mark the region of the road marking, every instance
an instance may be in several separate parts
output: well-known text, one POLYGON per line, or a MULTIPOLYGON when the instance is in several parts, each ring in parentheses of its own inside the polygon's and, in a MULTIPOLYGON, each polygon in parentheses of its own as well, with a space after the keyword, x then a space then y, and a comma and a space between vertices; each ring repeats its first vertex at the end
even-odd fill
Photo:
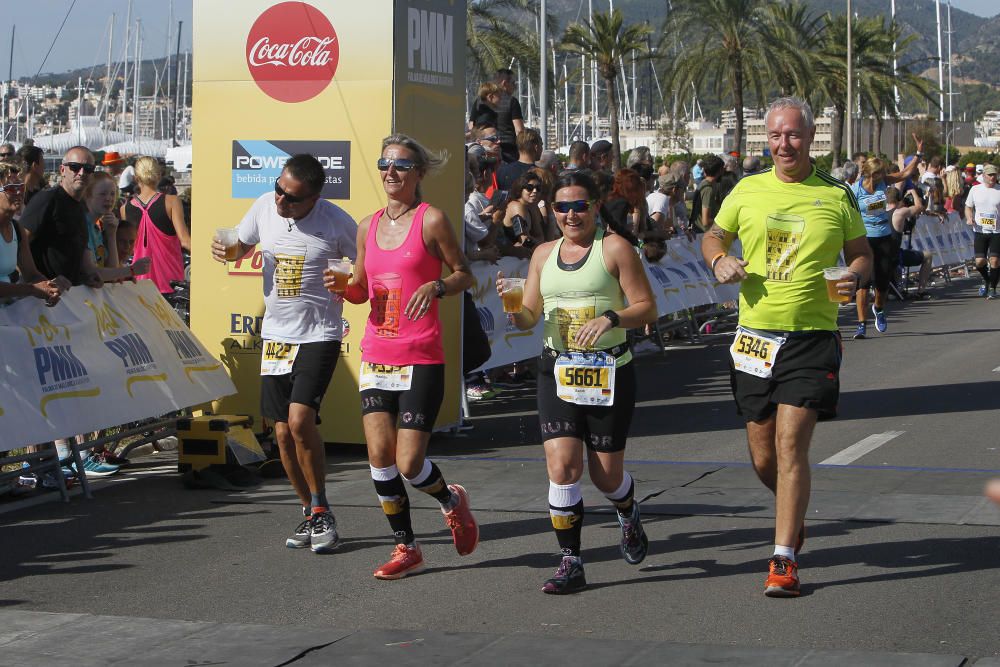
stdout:
POLYGON ((870 453, 879 447, 893 439, 905 433, 905 431, 888 431, 886 432, 872 435, 848 447, 820 463, 820 465, 846 465, 870 453))
POLYGON ((993 372, 1000 372, 1000 367, 998 367, 993 369, 993 372))

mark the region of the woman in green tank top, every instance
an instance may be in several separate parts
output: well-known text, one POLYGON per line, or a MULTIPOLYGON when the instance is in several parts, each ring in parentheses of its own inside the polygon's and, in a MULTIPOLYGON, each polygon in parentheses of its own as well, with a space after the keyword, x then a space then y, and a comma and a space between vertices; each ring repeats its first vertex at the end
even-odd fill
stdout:
MULTIPOLYGON (((635 248, 620 236, 606 233, 596 222, 597 188, 587 174, 567 171, 555 184, 552 207, 563 238, 540 245, 532 255, 520 311, 510 316, 519 330, 531 329, 542 320, 544 349, 539 364, 537 396, 539 417, 549 477, 549 513, 563 557, 554 576, 543 583, 543 593, 562 594, 578 591, 586 586, 580 551, 583 510, 580 482, 583 472, 584 444, 589 449, 588 464, 591 481, 614 504, 622 532, 621 553, 629 564, 639 564, 645 556, 649 542, 643 531, 632 479, 623 466, 625 445, 635 403, 635 375, 626 336, 627 330, 655 322, 657 315, 653 294, 635 248)), ((503 275, 498 273, 497 288, 502 295, 503 275)))

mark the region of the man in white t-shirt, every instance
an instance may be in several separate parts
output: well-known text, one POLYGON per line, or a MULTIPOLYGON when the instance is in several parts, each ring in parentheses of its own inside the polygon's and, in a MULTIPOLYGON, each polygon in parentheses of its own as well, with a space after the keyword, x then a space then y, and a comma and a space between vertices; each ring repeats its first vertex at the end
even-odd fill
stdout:
POLYGON ((647 204, 650 216, 663 231, 667 239, 678 233, 686 233, 688 229, 687 209, 684 203, 684 184, 673 175, 668 173, 657 178, 658 189, 647 196, 647 204))
POLYGON ((965 217, 967 224, 973 225, 975 233, 974 246, 976 268, 983 277, 984 283, 979 289, 979 295, 991 300, 997 298, 996 291, 1000 275, 1000 233, 998 233, 998 214, 1000 214, 1000 186, 998 186, 998 168, 991 164, 986 164, 980 177, 981 181, 970 189, 966 202, 965 217))
MULTIPOLYGON (((323 442, 318 429, 320 405, 339 358, 341 348, 343 299, 331 299, 322 281, 329 259, 356 258, 356 222, 337 206, 320 197, 326 174, 320 162, 312 155, 302 154, 289 158, 274 186, 274 192, 259 196, 238 225, 240 257, 259 244, 263 257, 263 284, 265 311, 262 327, 263 351, 261 366, 261 410, 264 417, 273 420, 282 463, 292 485, 302 503, 305 518, 285 544, 291 548, 311 547, 315 553, 326 553, 337 547, 340 538, 325 493, 326 464, 323 442)), ((211 247, 214 259, 225 262, 225 247, 215 239, 211 247)))

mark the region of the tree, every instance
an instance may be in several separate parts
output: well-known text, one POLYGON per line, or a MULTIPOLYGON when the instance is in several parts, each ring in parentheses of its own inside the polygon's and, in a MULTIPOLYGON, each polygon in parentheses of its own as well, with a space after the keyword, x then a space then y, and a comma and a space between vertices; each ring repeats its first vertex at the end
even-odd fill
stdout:
POLYGON ((823 41, 824 20, 822 15, 813 13, 808 6, 796 0, 790 2, 769 4, 766 8, 764 29, 771 44, 782 44, 784 50, 788 52, 784 58, 776 60, 771 68, 775 83, 782 95, 794 95, 806 101, 815 96, 813 59, 823 41))
POLYGON ((733 101, 736 115, 736 147, 743 151, 745 94, 749 87, 761 105, 765 101, 768 84, 784 76, 790 81, 805 80, 805 75, 798 72, 804 62, 803 54, 773 41, 776 37, 770 26, 766 0, 678 0, 673 13, 668 16, 664 29, 666 35, 679 36, 686 41, 686 47, 676 54, 672 65, 665 74, 667 82, 676 90, 687 90, 692 84, 699 90, 706 79, 711 82, 715 93, 733 101))
POLYGON ((648 56, 646 37, 651 33, 647 24, 623 25, 623 18, 619 9, 609 13, 594 13, 592 22, 576 23, 569 26, 564 34, 560 48, 565 51, 585 56, 595 62, 599 74, 604 81, 606 89, 612 147, 613 169, 621 169, 620 134, 618 120, 619 111, 616 90, 620 59, 634 52, 648 56))
POLYGON ((516 18, 528 11, 528 0, 472 0, 467 5, 466 43, 467 63, 467 74, 472 81, 492 79, 497 69, 509 67, 512 58, 525 58, 525 64, 536 63, 534 68, 537 72, 537 44, 533 44, 516 18), (528 54, 535 53, 533 60, 528 54))

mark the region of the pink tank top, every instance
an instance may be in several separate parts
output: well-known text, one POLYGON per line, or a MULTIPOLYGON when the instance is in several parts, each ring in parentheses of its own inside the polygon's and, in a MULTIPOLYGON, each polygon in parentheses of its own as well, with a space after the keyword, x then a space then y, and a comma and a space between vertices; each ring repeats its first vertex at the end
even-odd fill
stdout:
POLYGON ((135 260, 147 257, 151 258, 150 272, 139 279, 151 279, 156 285, 161 294, 168 294, 174 291, 170 284, 171 280, 179 281, 184 279, 184 268, 180 242, 176 236, 169 236, 160 231, 152 221, 149 211, 162 194, 157 192, 144 207, 138 197, 132 197, 130 203, 141 212, 133 258, 135 260))
POLYGON ((431 254, 424 245, 422 234, 424 215, 429 205, 423 202, 418 207, 404 242, 397 249, 385 250, 379 247, 377 240, 377 228, 385 209, 380 210, 373 216, 366 238, 364 262, 371 305, 371 313, 366 325, 362 346, 362 360, 387 365, 444 364, 444 356, 437 298, 433 300, 427 314, 414 322, 404 316, 404 310, 415 290, 422 285, 441 278, 441 260, 431 254))

